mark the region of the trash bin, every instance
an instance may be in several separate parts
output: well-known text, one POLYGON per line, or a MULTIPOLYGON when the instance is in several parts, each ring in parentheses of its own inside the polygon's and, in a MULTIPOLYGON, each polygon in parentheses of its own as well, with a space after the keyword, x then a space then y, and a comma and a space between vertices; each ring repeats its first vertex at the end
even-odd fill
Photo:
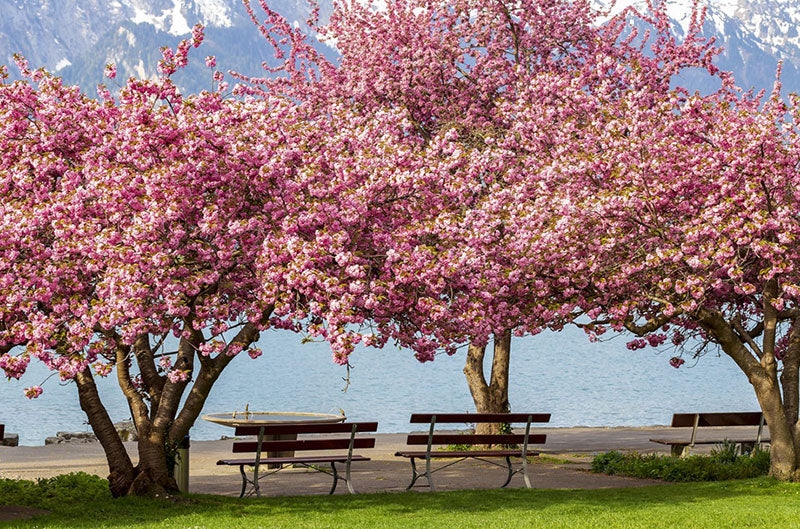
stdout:
POLYGON ((189 435, 186 435, 180 444, 176 456, 175 477, 179 490, 183 493, 187 493, 189 486, 189 455, 190 439, 189 435))

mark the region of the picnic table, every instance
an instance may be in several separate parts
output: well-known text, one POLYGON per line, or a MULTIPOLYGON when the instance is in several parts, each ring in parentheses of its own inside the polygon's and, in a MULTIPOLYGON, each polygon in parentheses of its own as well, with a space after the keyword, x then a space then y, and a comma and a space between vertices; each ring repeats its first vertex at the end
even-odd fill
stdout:
POLYGON ((231 413, 219 413, 204 415, 202 418, 207 421, 222 425, 231 427, 244 426, 255 426, 273 424, 282 424, 295 422, 314 423, 333 423, 342 422, 347 418, 343 415, 301 412, 249 412, 249 406, 242 412, 235 411, 231 413))
MULTIPOLYGON (((301 423, 318 424, 340 423, 346 420, 345 415, 303 412, 250 412, 248 404, 243 412, 221 413, 209 414, 202 417, 204 420, 233 428, 249 426, 255 427, 279 424, 301 423)), ((292 441, 297 440, 297 433, 266 435, 265 440, 270 441, 292 441)), ((281 451, 267 453, 267 458, 286 457, 294 457, 294 451, 281 451)), ((277 468, 277 464, 269 464, 267 468, 277 468)))

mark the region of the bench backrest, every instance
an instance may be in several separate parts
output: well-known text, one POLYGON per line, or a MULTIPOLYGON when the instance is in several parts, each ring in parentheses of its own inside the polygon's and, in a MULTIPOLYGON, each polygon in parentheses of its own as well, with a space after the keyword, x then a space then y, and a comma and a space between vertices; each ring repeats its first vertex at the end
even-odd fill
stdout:
POLYGON ((458 414, 450 413, 427 413, 423 414, 411 414, 410 423, 430 423, 435 416, 435 423, 527 423, 530 417, 530 422, 535 423, 548 423, 552 414, 546 413, 462 413, 458 414))
POLYGON ((261 426, 238 426, 235 430, 235 435, 259 435, 259 441, 238 441, 233 443, 233 453, 298 451, 311 450, 329 450, 363 448, 374 448, 376 439, 372 437, 354 437, 357 433, 377 431, 377 422, 362 422, 358 423, 292 423, 272 424, 261 426), (329 433, 350 433, 350 437, 301 439, 265 439, 266 436, 289 436, 299 434, 326 434, 329 433))
POLYGON ((453 444, 472 445, 513 445, 522 444, 526 450, 528 444, 542 444, 546 442, 546 435, 537 434, 531 436, 529 432, 531 423, 545 423, 550 421, 550 414, 534 413, 465 413, 459 414, 444 413, 440 414, 412 414, 410 422, 418 424, 423 423, 430 423, 430 430, 428 434, 410 434, 407 438, 407 445, 427 445, 429 450, 431 445, 453 444), (526 423, 526 430, 524 434, 492 434, 434 433, 435 424, 442 424, 462 423, 526 423))
POLYGON ((697 419, 696 427, 733 426, 758 426, 762 424, 762 412, 724 412, 722 413, 677 413, 673 415, 671 427, 694 427, 697 419))
POLYGON ((2 442, 4 438, 4 425, 2 424, 0 424, 0 442, 2 442))
POLYGON ((758 426, 756 443, 760 444, 765 423, 762 412, 724 412, 720 413, 683 413, 673 414, 671 427, 692 427, 690 446, 694 446, 697 436, 697 429, 701 427, 742 426, 758 426))

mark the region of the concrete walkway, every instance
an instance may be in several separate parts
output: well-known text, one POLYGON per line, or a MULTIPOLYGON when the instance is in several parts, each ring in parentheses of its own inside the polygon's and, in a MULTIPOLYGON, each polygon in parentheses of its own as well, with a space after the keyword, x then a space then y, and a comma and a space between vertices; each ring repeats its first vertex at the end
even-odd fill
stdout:
MULTIPOLYGON (((535 488, 599 488, 644 486, 658 483, 657 481, 591 474, 588 470, 591 455, 612 450, 668 453, 668 447, 650 442, 650 437, 683 437, 688 432, 677 432, 673 428, 655 426, 639 428, 622 427, 608 428, 534 428, 531 433, 544 433, 548 435, 546 445, 533 447, 546 456, 528 468, 535 488)), ((80 471, 105 476, 108 472, 102 448, 98 443, 39 446, 0 447, 0 478, 33 479, 80 471)), ((405 446, 405 434, 378 434, 375 449, 356 451, 373 461, 353 464, 353 485, 360 492, 403 491, 410 480, 410 463, 393 455, 405 446)), ((217 459, 233 457, 231 451, 232 440, 192 442, 190 453, 190 492, 238 496, 241 485, 241 478, 237 467, 216 466, 217 459)), ((483 462, 469 460, 434 474, 437 490, 497 488, 505 481, 506 470, 483 462)), ((326 494, 330 488, 332 480, 329 476, 304 469, 289 469, 262 481, 262 495, 279 495, 326 494)), ((714 438, 735 437, 737 430, 726 428, 704 428, 703 437, 714 438)), ((125 443, 134 461, 136 456, 136 443, 125 443)), ((522 478, 518 475, 512 480, 511 487, 523 487, 522 478)), ((415 489, 427 490, 427 483, 422 478, 415 489)), ((337 494, 346 492, 346 487, 340 482, 337 494)))

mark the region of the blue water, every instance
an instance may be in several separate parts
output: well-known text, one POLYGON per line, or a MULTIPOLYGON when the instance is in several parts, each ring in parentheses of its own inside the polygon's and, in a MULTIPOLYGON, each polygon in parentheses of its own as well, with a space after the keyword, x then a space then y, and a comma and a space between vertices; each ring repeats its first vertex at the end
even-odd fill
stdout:
MULTIPOLYGON (((666 424, 675 411, 735 411, 759 409, 753 392, 745 377, 727 356, 708 355, 674 370, 668 363, 670 354, 647 349, 633 352, 626 349, 624 336, 600 343, 590 343, 582 331, 572 328, 559 333, 543 333, 534 337, 515 338, 512 344, 510 379, 510 400, 513 411, 551 412, 553 426, 608 426, 666 424)), ((433 363, 419 364, 408 350, 361 348, 352 355, 351 386, 343 393, 345 370, 331 362, 328 346, 323 343, 300 344, 300 337, 284 330, 263 333, 259 345, 265 354, 254 361, 246 356, 237 357, 222 374, 205 405, 204 414, 242 410, 247 403, 252 411, 338 412, 340 408, 354 420, 378 420, 380 432, 409 431, 408 417, 412 411, 439 411, 458 412, 475 410, 462 372, 465 351, 452 357, 440 356, 433 363)), ((20 444, 37 445, 57 431, 88 430, 73 384, 62 385, 54 376, 45 383, 43 396, 31 402, 22 395, 22 387, 40 383, 49 375, 43 366, 34 363, 21 381, 0 381, 0 423, 5 423, 7 432, 20 433, 20 444)), ((113 421, 124 420, 131 416, 113 377, 97 382, 113 421)), ((199 420, 191 431, 192 439, 216 439, 231 432, 229 428, 199 420)))

